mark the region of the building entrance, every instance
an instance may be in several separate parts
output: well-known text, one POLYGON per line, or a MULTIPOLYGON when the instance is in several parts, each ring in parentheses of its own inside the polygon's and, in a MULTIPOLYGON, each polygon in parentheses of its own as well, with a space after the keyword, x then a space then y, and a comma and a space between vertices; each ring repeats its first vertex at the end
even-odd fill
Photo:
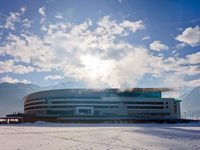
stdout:
POLYGON ((93 115, 94 112, 93 107, 76 107, 76 115, 86 116, 90 116, 93 115))

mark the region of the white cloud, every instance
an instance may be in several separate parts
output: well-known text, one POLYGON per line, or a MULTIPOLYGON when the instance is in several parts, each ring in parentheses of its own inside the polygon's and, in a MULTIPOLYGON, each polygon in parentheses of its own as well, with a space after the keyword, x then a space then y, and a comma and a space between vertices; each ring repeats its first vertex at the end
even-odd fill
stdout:
POLYGON ((161 79, 166 87, 171 87, 177 89, 187 87, 194 87, 199 85, 197 84, 193 84, 193 85, 191 84, 196 82, 192 80, 196 80, 191 78, 191 80, 189 81, 187 81, 187 77, 189 76, 191 77, 196 75, 200 75, 200 67, 197 65, 189 65, 191 64, 190 60, 191 61, 188 56, 194 56, 194 54, 189 54, 191 55, 187 55, 186 58, 182 58, 174 57, 163 58, 155 56, 152 57, 150 64, 151 67, 150 72, 155 77, 161 78, 161 79))
POLYGON ((170 53, 174 54, 178 51, 174 50, 170 53))
POLYGON ((160 51, 169 49, 169 47, 168 46, 164 44, 159 41, 153 41, 149 46, 149 48, 156 51, 160 51))
POLYGON ((176 48, 180 49, 187 46, 187 44, 185 43, 180 43, 176 45, 176 48))
POLYGON ((83 80, 94 85, 95 81, 97 86, 99 83, 106 84, 113 87, 119 87, 126 83, 127 85, 136 84, 140 77, 141 79, 146 68, 144 63, 139 64, 139 60, 146 59, 147 55, 148 55, 147 51, 142 48, 133 47, 133 46, 123 41, 114 42, 116 40, 115 36, 125 36, 122 34, 126 28, 118 25, 115 20, 111 20, 108 16, 104 16, 97 24, 97 28, 92 31, 89 27, 92 25, 92 21, 88 20, 78 25, 65 25, 63 29, 62 29, 56 25, 49 25, 44 28, 48 34, 44 38, 45 42, 50 44, 54 54, 55 58, 59 58, 59 60, 54 60, 54 67, 60 68, 64 72, 65 76, 69 76, 81 80, 83 80), (135 63, 134 68, 138 71, 136 72, 127 73, 129 69, 126 68, 131 65, 131 63, 135 63), (125 70, 123 75, 119 71, 123 69, 123 66, 125 70), (140 53, 146 54, 144 56, 140 55, 140 53), (68 60, 66 61, 59 61, 61 60, 68 60), (131 57, 136 59, 132 60, 131 57), (137 67, 138 64, 140 67, 137 67))
POLYGON ((48 70, 50 64, 46 64, 50 58, 50 57, 54 57, 52 56, 52 52, 50 51, 48 46, 44 44, 44 42, 42 39, 35 35, 23 34, 20 35, 22 36, 18 36, 11 34, 8 37, 8 41, 6 45, 3 48, 5 53, 8 55, 9 55, 16 59, 14 60, 17 62, 22 62, 24 63, 36 65, 36 66, 41 67, 41 65, 44 70, 45 68, 48 70))
POLYGON ((187 59, 186 60, 191 64, 196 64, 200 63, 200 52, 198 52, 196 53, 187 55, 186 57, 187 59))
POLYGON ((32 21, 31 21, 26 18, 22 20, 22 25, 26 28, 30 28, 31 26, 32 21))
POLYGON ((25 12, 27 8, 24 6, 20 8, 20 10, 22 13, 23 15, 24 13, 25 12))
POLYGON ((39 14, 43 17, 45 17, 45 7, 44 6, 38 9, 39 14))
POLYGON ((19 22, 18 23, 21 21, 20 17, 20 13, 16 12, 10 12, 10 15, 6 18, 6 22, 4 26, 7 30, 8 29, 15 30, 15 23, 19 22))
POLYGON ((46 17, 45 12, 45 7, 44 6, 40 8, 39 7, 38 11, 41 16, 40 23, 43 24, 44 24, 45 20, 46 22, 46 18, 45 15, 46 17))
MULTIPOLYGON (((25 18, 23 18, 23 15, 26 11, 26 7, 21 7, 19 11, 17 12, 10 12, 8 16, 4 15, 3 15, 5 18, 5 23, 4 25, 0 25, 0 28, 3 28, 15 31, 16 25, 21 28, 23 29, 28 28, 31 26, 31 21, 29 19, 25 18)), ((25 31, 27 30, 22 30, 25 31)))
POLYGON ((60 30, 62 32, 60 33, 66 32, 67 28, 68 30, 71 29, 72 25, 73 24, 69 23, 60 22, 55 24, 50 24, 46 26, 43 25, 41 29, 44 31, 46 31, 48 35, 49 35, 55 32, 56 31, 60 30))
MULTIPOLYGON (((185 44, 187 44, 193 47, 199 45, 200 43, 200 30, 199 26, 197 26, 193 28, 191 27, 186 28, 182 33, 183 34, 178 35, 175 39, 185 44)), ((184 46, 186 45, 182 45, 180 46, 184 46)))
POLYGON ((18 74, 22 74, 29 73, 34 71, 34 68, 29 66, 27 67, 20 65, 15 65, 17 66, 13 66, 13 71, 11 72, 18 74))
POLYGON ((200 86, 200 79, 186 80, 184 78, 184 74, 178 74, 177 73, 173 74, 167 75, 169 76, 165 78, 164 81, 167 86, 170 87, 177 89, 182 89, 187 87, 192 88, 199 86, 200 86))
POLYGON ((57 14, 56 12, 55 18, 59 19, 63 19, 63 15, 62 14, 58 12, 57 14))
POLYGON ((141 39, 143 40, 147 40, 150 39, 150 36, 145 36, 141 39))
POLYGON ((128 85, 130 87, 136 86, 139 80, 143 78, 144 74, 148 73, 149 71, 148 64, 150 60, 150 57, 147 49, 141 47, 137 47, 132 50, 133 51, 127 52, 123 58, 119 60, 115 60, 114 65, 113 63, 113 68, 110 72, 109 75, 109 79, 107 76, 105 83, 110 83, 111 85, 109 86, 114 87, 120 87, 124 84, 128 85), (144 59, 145 61, 145 62, 143 61, 144 59))
POLYGON ((193 87, 195 87, 200 86, 200 79, 193 79, 195 80, 191 80, 187 82, 188 86, 193 87))
POLYGON ((21 65, 15 65, 13 60, 7 60, 5 61, 0 61, 0 73, 6 73, 10 72, 18 74, 22 74, 29 73, 34 71, 34 68, 29 66, 28 67, 21 65))
MULTIPOLYGON (((12 34, 8 34, 6 44, 0 46, 0 55, 7 56, 13 58, 12 62, 8 62, 2 61, 0 64, 0 70, 5 70, 2 72, 25 73, 36 71, 40 72, 45 71, 58 71, 65 76, 51 75, 44 77, 45 80, 59 80, 65 77, 70 77, 78 80, 85 81, 93 87, 105 86, 114 87, 132 87, 137 86, 138 82, 142 79, 145 74, 151 74, 151 76, 162 79, 163 83, 166 83, 167 86, 171 84, 175 86, 175 80, 179 81, 176 86, 179 85, 186 86, 187 84, 185 77, 198 74, 200 68, 189 66, 198 63, 199 58, 198 53, 189 55, 184 59, 176 56, 165 58, 162 54, 154 56, 152 52, 147 49, 140 46, 135 46, 127 41, 124 40, 124 36, 128 36, 137 31, 145 28, 142 21, 130 22, 132 21, 123 21, 119 22, 110 18, 109 16, 104 16, 96 24, 89 19, 79 24, 75 24, 68 22, 61 22, 53 24, 49 23, 42 24, 43 37, 29 32, 24 32, 18 35, 12 34), (167 78, 171 78, 173 81, 167 82, 167 78), (18 64, 24 64, 25 62, 26 66, 21 66, 18 64), (188 65, 187 68, 183 65, 188 65)), ((167 45, 163 44, 159 41, 153 41, 153 50, 160 51, 164 49, 169 49, 167 45)))
POLYGON ((193 75, 200 74, 200 66, 184 66, 180 68, 183 68, 183 72, 187 75, 193 75))
POLYGON ((96 30, 97 33, 101 35, 101 34, 103 35, 107 34, 105 35, 114 35, 121 34, 123 32, 123 28, 117 24, 115 20, 111 20, 109 16, 104 16, 97 24, 98 26, 96 30))
POLYGON ((168 87, 174 88, 177 89, 184 87, 186 84, 185 80, 184 79, 182 74, 177 73, 173 72, 174 73, 170 73, 166 74, 164 78, 163 79, 164 84, 168 87))
POLYGON ((9 76, 4 76, 6 77, 2 77, 0 80, 0 82, 13 83, 18 83, 31 84, 31 81, 25 80, 27 79, 20 80, 13 78, 9 76))
POLYGON ((72 66, 66 66, 65 71, 64 73, 67 75, 74 76, 80 80, 83 80, 90 84, 94 87, 99 85, 99 83, 105 85, 105 84, 111 87, 117 88, 125 86, 131 87, 136 86, 139 80, 142 79, 143 75, 149 71, 148 68, 149 57, 148 50, 144 48, 140 47, 135 47, 130 51, 126 52, 126 54, 119 60, 109 58, 107 59, 103 59, 98 56, 84 55, 83 54, 80 60, 80 62, 82 67, 72 66), (147 61, 144 63, 143 59, 147 61))
POLYGON ((63 76, 57 75, 49 75, 44 78, 46 80, 60 80, 64 78, 63 76))
POLYGON ((133 32, 137 32, 135 31, 139 30, 145 29, 145 27, 142 20, 137 21, 133 22, 126 20, 124 22, 120 24, 122 27, 127 28, 133 32))
POLYGON ((143 20, 139 20, 134 22, 126 20, 120 23, 117 23, 116 20, 111 20, 109 16, 106 16, 102 17, 102 19, 97 23, 98 27, 96 29, 96 33, 102 36, 107 35, 105 36, 117 35, 126 36, 128 35, 127 31, 129 31, 136 32, 136 31, 145 29, 145 27, 142 21, 143 20))
POLYGON ((12 70, 12 69, 14 62, 11 60, 8 60, 4 61, 0 61, 0 73, 11 72, 12 70))

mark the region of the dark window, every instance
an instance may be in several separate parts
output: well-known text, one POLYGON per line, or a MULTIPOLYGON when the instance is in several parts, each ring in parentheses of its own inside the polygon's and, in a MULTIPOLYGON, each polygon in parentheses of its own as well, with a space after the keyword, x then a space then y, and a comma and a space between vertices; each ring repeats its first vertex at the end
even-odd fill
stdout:
POLYGON ((109 108, 107 109, 112 108, 118 108, 118 106, 94 106, 94 108, 109 108))
POLYGON ((158 105, 163 105, 165 103, 163 102, 123 102, 126 104, 145 104, 149 105, 153 104, 158 105))
POLYGON ((127 106, 128 109, 164 109, 164 107, 162 106, 127 106))

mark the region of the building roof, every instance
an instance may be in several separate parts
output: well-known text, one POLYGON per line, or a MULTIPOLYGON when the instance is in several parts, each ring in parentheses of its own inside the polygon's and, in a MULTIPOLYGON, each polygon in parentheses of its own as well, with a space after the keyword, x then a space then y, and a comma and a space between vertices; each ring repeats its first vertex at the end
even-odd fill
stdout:
MULTIPOLYGON (((173 89, 167 88, 132 88, 130 89, 124 89, 124 91, 128 91, 135 92, 133 91, 146 92, 164 92, 172 90, 173 89)), ((121 90, 120 88, 119 90, 121 90)))
POLYGON ((135 92, 143 92, 141 93, 150 92, 164 92, 172 90, 168 88, 132 88, 130 89, 56 89, 52 90, 40 91, 33 93, 30 94, 24 97, 24 100, 31 98, 31 99, 33 98, 34 99, 40 97, 63 96, 79 96, 83 95, 88 96, 95 96, 112 94, 117 95, 127 95, 131 94, 135 92))

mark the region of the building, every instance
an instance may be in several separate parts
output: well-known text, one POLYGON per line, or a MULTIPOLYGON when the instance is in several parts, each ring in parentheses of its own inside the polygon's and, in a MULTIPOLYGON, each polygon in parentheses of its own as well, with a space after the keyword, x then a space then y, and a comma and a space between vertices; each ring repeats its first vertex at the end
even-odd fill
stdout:
POLYGON ((180 101, 173 98, 162 98, 161 96, 162 92, 168 91, 171 89, 163 88, 135 88, 126 90, 118 89, 63 89, 43 91, 33 93, 28 95, 24 97, 24 112, 25 114, 43 118, 53 118, 57 120, 73 122, 74 121, 98 121, 121 120, 174 120, 180 118, 180 101))

